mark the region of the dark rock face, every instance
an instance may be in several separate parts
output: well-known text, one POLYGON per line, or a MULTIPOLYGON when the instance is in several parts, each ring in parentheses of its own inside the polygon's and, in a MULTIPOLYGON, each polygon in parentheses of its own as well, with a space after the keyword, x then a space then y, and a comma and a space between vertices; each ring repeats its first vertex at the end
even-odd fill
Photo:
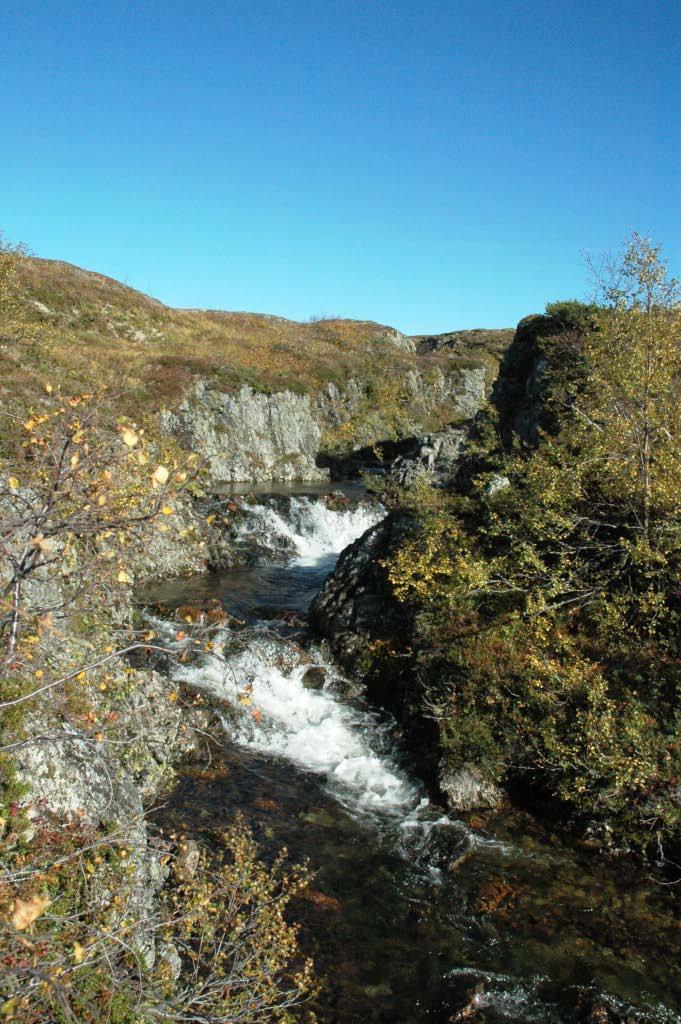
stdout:
POLYGON ((577 330, 571 330, 557 317, 546 315, 532 315, 520 320, 512 343, 506 352, 501 363, 498 377, 493 389, 491 400, 499 412, 501 435, 507 445, 515 435, 526 444, 533 446, 538 442, 540 431, 554 432, 557 426, 549 398, 552 379, 557 371, 575 370, 580 361, 580 339, 577 330))
POLYGON ((313 603, 310 610, 310 623, 313 629, 329 640, 334 653, 346 670, 353 672, 358 670, 363 653, 372 641, 400 636, 406 625, 405 613, 392 594, 386 570, 381 563, 396 546, 409 527, 408 518, 389 515, 346 549, 341 556, 334 571, 313 603))
POLYGON ((530 315, 519 322, 513 342, 506 353, 502 362, 499 375, 493 390, 492 400, 499 411, 502 434, 507 441, 514 434, 529 444, 535 444, 538 436, 540 399, 542 387, 542 376, 547 364, 539 355, 538 339, 543 333, 551 331, 552 323, 551 318, 541 315, 530 315))
POLYGON ((412 527, 411 517, 392 514, 371 529, 343 552, 335 570, 311 607, 310 624, 315 631, 327 638, 332 651, 343 669, 352 677, 361 681, 364 694, 373 702, 390 711, 400 723, 400 734, 405 741, 419 775, 435 787, 437 783, 438 742, 436 722, 423 716, 419 700, 419 685, 408 650, 412 631, 411 612, 394 597, 383 561, 388 558, 412 527))

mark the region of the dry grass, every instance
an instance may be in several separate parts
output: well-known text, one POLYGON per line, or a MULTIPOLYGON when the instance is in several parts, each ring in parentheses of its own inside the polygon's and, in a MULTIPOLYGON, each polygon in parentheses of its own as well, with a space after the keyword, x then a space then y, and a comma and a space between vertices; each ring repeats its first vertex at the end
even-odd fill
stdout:
POLYGON ((29 322, 37 329, 32 334, 0 328, 0 396, 32 395, 41 390, 46 380, 78 388, 115 390, 121 394, 120 411, 140 417, 177 402, 196 378, 212 380, 224 390, 235 390, 245 383, 267 392, 289 388, 300 392, 313 391, 333 381, 341 387, 348 378, 383 379, 388 365, 392 376, 401 377, 410 369, 428 370, 438 366, 446 370, 459 366, 483 365, 491 372, 498 356, 471 333, 469 346, 461 334, 457 345, 413 355, 397 348, 390 340, 393 329, 373 322, 333 319, 302 323, 262 314, 175 309, 107 277, 62 262, 23 257, 17 261, 15 290, 29 322))

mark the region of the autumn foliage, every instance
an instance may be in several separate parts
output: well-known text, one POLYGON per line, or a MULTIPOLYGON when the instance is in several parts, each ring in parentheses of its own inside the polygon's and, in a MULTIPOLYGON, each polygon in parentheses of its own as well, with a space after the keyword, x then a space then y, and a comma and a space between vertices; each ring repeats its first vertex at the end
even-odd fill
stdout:
POLYGON ((681 323, 677 283, 668 277, 658 249, 636 235, 601 280, 601 306, 584 308, 581 322, 566 324, 570 345, 560 333, 538 341, 537 357, 544 367, 543 400, 553 429, 543 431, 536 446, 505 446, 496 431, 493 409, 484 414, 469 452, 465 491, 456 497, 427 490, 402 499, 413 517, 414 529, 386 565, 396 596, 413 611, 417 670, 427 712, 438 720, 442 749, 454 768, 466 760, 482 765, 489 776, 563 803, 575 821, 594 826, 608 842, 642 849, 658 859, 671 854, 681 840, 681 648, 679 644, 679 580, 681 573, 681 423, 678 413, 681 382, 681 323))
MULTIPOLYGON (((199 529, 183 524, 200 483, 201 466, 194 455, 161 438, 143 408, 128 416, 122 392, 104 387, 91 366, 64 367, 68 352, 51 359, 64 335, 28 316, 16 282, 26 265, 24 252, 0 246, 0 331, 4 361, 15 362, 14 392, 0 414, 0 1019, 30 1024, 83 1022, 121 1024, 161 1021, 249 1022, 292 1019, 292 1013, 314 988, 310 965, 298 955, 295 927, 283 916, 289 901, 306 883, 306 872, 279 859, 266 869, 243 821, 226 828, 222 857, 205 857, 189 875, 177 869, 178 847, 149 838, 143 812, 124 811, 113 799, 119 788, 153 772, 154 785, 172 781, 172 764, 154 762, 139 716, 139 691, 156 679, 154 715, 162 699, 182 718, 177 691, 143 666, 153 655, 184 658, 209 645, 220 620, 203 621, 165 645, 133 609, 132 592, 148 550, 171 534, 177 544, 204 545, 199 529), (80 806, 59 813, 32 790, 30 771, 18 771, 27 752, 44 752, 44 762, 55 775, 67 744, 75 744, 88 765, 99 766, 110 792, 110 812, 89 819, 80 806), (150 866, 157 865, 159 900, 148 893, 150 866)), ((71 365, 84 353, 73 351, 71 365)))

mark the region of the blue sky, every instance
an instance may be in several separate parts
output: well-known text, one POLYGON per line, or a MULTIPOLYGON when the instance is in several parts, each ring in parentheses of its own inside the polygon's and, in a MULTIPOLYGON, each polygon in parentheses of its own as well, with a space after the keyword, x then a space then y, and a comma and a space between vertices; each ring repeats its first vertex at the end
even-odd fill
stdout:
POLYGON ((675 272, 681 270, 681 75, 681 8, 677 1, 542 0, 410 2, 171 0, 133 3, 4 0, 0 8, 0 228, 44 257, 61 258, 121 279, 173 305, 261 311, 302 319, 323 313, 374 319, 413 333, 510 324, 556 298, 585 296, 589 287, 581 252, 614 248, 634 229, 661 242, 675 272))

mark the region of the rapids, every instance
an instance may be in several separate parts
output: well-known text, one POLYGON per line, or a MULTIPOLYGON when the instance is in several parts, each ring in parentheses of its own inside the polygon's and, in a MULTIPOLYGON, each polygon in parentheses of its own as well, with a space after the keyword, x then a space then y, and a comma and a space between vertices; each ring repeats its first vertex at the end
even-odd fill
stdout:
MULTIPOLYGON (((330 981, 317 1011, 320 1022, 414 1024, 421 1021, 544 1022, 551 1024, 614 1020, 681 1024, 681 970, 678 963, 678 933, 671 895, 626 864, 609 865, 575 849, 525 815, 510 812, 451 819, 427 794, 396 739, 395 723, 380 710, 367 705, 303 626, 290 627, 290 613, 303 614, 342 550, 381 518, 382 508, 362 502, 336 507, 321 495, 238 498, 242 517, 235 536, 242 546, 256 541, 260 555, 253 566, 160 587, 155 600, 171 606, 215 597, 242 625, 221 631, 213 652, 175 668, 176 678, 220 698, 227 750, 211 771, 187 769, 161 818, 165 824, 199 836, 240 809, 247 817, 267 855, 284 843, 295 857, 309 857, 325 901, 302 912, 303 940, 330 981)), ((174 627, 155 618, 170 640, 174 627)))

